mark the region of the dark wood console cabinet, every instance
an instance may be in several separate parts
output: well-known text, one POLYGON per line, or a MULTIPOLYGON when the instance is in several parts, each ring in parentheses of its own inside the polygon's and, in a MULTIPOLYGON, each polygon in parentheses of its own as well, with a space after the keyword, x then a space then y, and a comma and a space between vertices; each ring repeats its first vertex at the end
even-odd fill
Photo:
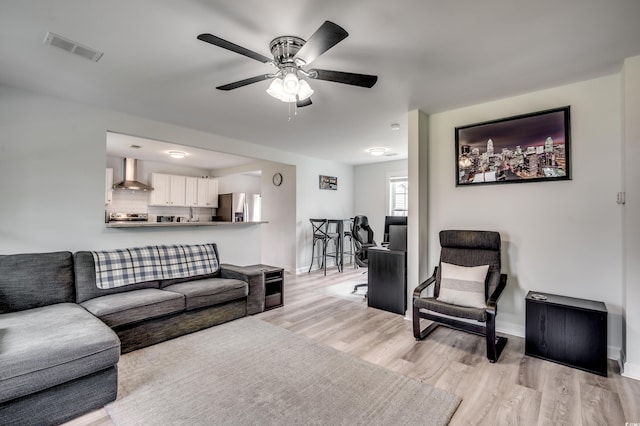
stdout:
POLYGON ((538 292, 529 292, 526 297, 526 325, 525 354, 531 356, 551 361, 597 374, 607 377, 607 311, 605 303, 538 292), (544 296, 546 300, 536 299, 536 295, 544 296))

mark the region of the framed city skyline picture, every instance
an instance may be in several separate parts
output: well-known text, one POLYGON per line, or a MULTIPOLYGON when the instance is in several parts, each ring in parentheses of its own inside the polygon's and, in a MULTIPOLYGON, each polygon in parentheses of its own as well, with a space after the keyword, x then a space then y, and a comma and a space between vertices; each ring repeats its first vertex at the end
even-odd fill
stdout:
POLYGON ((456 170, 456 186, 545 181, 570 180, 570 106, 558 108, 484 122, 455 128, 456 170))

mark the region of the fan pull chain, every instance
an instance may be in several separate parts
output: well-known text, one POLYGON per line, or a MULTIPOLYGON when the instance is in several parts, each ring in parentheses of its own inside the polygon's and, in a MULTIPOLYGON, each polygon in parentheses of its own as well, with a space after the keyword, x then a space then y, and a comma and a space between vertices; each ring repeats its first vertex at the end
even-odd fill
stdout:
POLYGON ((294 104, 294 116, 297 116, 297 102, 288 102, 288 110, 289 114, 288 118, 288 122, 291 122, 292 117, 291 116, 291 105, 294 104))

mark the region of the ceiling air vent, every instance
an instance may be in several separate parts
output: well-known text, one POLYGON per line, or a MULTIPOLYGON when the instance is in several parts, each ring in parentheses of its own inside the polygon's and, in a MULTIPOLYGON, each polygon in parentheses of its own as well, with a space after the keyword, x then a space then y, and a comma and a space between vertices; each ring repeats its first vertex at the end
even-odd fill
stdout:
POLYGON ((54 46, 74 54, 96 62, 103 56, 103 52, 100 52, 71 40, 51 32, 48 32, 43 43, 54 46))

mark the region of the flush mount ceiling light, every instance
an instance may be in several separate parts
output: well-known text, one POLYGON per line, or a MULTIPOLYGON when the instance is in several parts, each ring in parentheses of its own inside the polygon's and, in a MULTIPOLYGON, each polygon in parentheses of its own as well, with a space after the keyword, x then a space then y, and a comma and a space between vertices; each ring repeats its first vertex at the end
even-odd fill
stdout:
POLYGON ((186 153, 181 151, 169 151, 168 153, 172 158, 181 159, 185 157, 186 155, 186 153))
POLYGON ((273 59, 240 46, 210 34, 201 34, 196 38, 200 40, 245 56, 258 61, 276 67, 277 71, 270 74, 265 74, 216 87, 217 89, 227 91, 265 80, 273 79, 267 91, 269 95, 284 102, 295 103, 298 108, 312 104, 310 97, 314 92, 306 81, 301 78, 322 80, 363 87, 370 88, 377 82, 377 76, 319 69, 303 69, 318 57, 330 49, 348 36, 348 32, 336 24, 326 20, 307 41, 301 38, 293 36, 281 36, 272 40, 269 46, 273 59))
POLYGON ((392 123, 390 127, 392 128, 390 129, 396 131, 400 129, 400 124, 396 123, 392 123))
POLYGON ((381 147, 373 147, 373 148, 366 149, 368 153, 373 156, 380 156, 384 155, 387 151, 387 148, 381 147))

